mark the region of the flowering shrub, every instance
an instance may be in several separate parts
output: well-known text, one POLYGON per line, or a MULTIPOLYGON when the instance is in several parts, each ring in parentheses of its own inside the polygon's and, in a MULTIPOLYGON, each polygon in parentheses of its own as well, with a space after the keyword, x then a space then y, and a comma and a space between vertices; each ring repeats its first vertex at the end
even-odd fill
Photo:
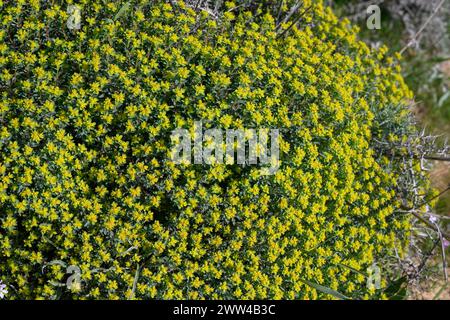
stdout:
MULTIPOLYGON (((197 12, 181 1, 171 4, 160 1, 111 1, 80 0, 81 30, 67 28, 67 3, 62 1, 0 1, 0 126, 0 279, 10 287, 8 298, 137 299, 211 298, 266 299, 311 299, 332 297, 308 284, 317 283, 352 297, 369 298, 375 290, 366 286, 365 269, 396 248, 401 253, 408 226, 407 216, 393 214, 396 204, 394 164, 384 157, 380 162, 369 144, 374 134, 373 111, 400 104, 409 93, 392 58, 385 56, 386 47, 373 52, 356 38, 356 31, 317 1, 305 1, 306 11, 298 28, 287 21, 276 30, 275 20, 268 11, 255 16, 245 11, 228 10, 217 20, 204 11, 197 12), (170 160, 170 132, 177 128, 190 128, 200 119, 204 128, 281 128, 281 166, 275 175, 261 176, 256 166, 216 165, 174 165, 170 160), (67 287, 69 265, 79 268, 80 283, 67 287)), ((227 10, 236 6, 227 2, 227 10)), ((407 116, 401 110, 397 117, 407 116)))

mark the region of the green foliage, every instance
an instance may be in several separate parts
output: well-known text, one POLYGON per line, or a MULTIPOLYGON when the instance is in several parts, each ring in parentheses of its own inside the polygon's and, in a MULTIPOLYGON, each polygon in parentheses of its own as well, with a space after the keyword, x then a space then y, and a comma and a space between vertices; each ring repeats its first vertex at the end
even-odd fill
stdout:
POLYGON ((330 298, 337 292, 350 298, 369 298, 374 292, 366 287, 365 276, 348 268, 361 271, 396 250, 401 253, 409 229, 408 216, 394 214, 397 164, 375 153, 371 140, 382 135, 375 116, 390 106, 400 106, 393 116, 400 124, 407 115, 403 99, 410 96, 393 58, 386 57, 387 48, 372 51, 358 39, 347 21, 340 21, 319 2, 303 4, 311 9, 285 34, 279 33, 292 25, 288 20, 276 29, 276 19, 266 12, 230 11, 215 20, 205 10, 198 13, 179 1, 173 5, 157 1, 81 1, 82 29, 69 31, 63 1, 0 1, 0 93, 0 278, 12 288, 9 298, 169 299, 180 298, 305 299, 330 298), (170 161, 170 133, 177 128, 191 128, 196 120, 202 120, 205 128, 281 128, 281 167, 274 176, 259 176, 257 167, 232 165, 176 165, 170 161), (82 284, 65 288, 68 265, 80 267, 82 284))

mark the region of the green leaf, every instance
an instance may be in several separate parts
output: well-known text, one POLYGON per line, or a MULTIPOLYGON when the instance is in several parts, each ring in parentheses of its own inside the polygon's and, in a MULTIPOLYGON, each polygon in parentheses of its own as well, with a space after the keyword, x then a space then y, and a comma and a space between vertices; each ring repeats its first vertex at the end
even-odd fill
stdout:
POLYGON ((361 271, 351 267, 344 264, 338 263, 339 264, 336 264, 340 266, 348 269, 365 277, 368 277, 367 273, 365 273, 361 271))
POLYGON ((388 298, 390 300, 404 300, 406 296, 406 283, 407 279, 406 277, 402 277, 392 282, 383 292, 388 298))
POLYGON ((439 290, 433 298, 433 300, 438 300, 443 291, 446 290, 449 285, 449 283, 445 283, 439 290))
POLYGON ((389 300, 405 300, 407 292, 406 287, 402 287, 394 296, 390 297, 389 296, 389 300))
POLYGON ((126 2, 121 8, 115 16, 114 19, 114 21, 116 21, 128 11, 131 5, 130 2, 126 2))
POLYGON ((439 108, 443 106, 446 101, 450 96, 450 90, 446 92, 441 96, 441 97, 438 102, 438 106, 439 108))
POLYGON ((342 300, 346 300, 351 299, 341 293, 329 288, 313 282, 306 280, 300 280, 304 283, 310 286, 323 293, 331 295, 337 298, 342 300))

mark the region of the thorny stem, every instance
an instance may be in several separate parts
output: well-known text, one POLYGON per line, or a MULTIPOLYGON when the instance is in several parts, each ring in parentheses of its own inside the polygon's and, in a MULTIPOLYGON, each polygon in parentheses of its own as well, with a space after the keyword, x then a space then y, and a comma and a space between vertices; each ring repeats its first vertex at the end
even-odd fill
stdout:
POLYGON ((418 214, 417 212, 413 211, 407 211, 409 212, 415 216, 418 219, 426 224, 435 231, 441 234, 442 234, 442 236, 448 240, 450 240, 450 235, 444 232, 443 232, 432 223, 418 214))
POLYGON ((404 210, 409 212, 417 209, 440 197, 445 193, 450 190, 450 186, 448 186, 448 187, 439 193, 439 194, 428 200, 426 200, 421 204, 414 207, 408 208, 401 208, 404 210))
POLYGON ((296 19, 292 22, 290 26, 281 32, 277 37, 278 38, 282 36, 286 33, 296 24, 297 24, 304 15, 305 14, 310 10, 312 6, 311 6, 307 8, 306 8, 302 14, 296 19))
POLYGON ((444 157, 428 156, 423 156, 424 159, 437 161, 441 161, 450 162, 450 157, 444 157))
POLYGON ((433 253, 439 242, 439 240, 436 240, 433 245, 433 248, 426 254, 424 258, 421 262, 421 263, 417 269, 418 270, 417 273, 420 274, 424 268, 428 260, 433 254, 433 253))
POLYGON ((446 262, 445 247, 443 239, 443 235, 441 231, 438 226, 437 227, 439 231, 439 238, 441 245, 441 250, 442 260, 443 266, 444 278, 447 283, 448 280, 448 275, 447 273, 446 262))
POLYGON ((278 24, 275 29, 277 30, 277 29, 281 27, 282 24, 287 22, 295 12, 299 9, 301 5, 301 1, 297 1, 297 3, 293 6, 289 12, 283 20, 283 21, 278 24))
POLYGON ((443 5, 445 1, 446 0, 442 0, 437 6, 433 13, 429 17, 418 31, 411 39, 407 44, 405 47, 403 47, 399 53, 401 55, 403 54, 405 50, 409 48, 411 45, 417 41, 417 37, 421 34, 431 21, 433 18, 438 12, 443 5))

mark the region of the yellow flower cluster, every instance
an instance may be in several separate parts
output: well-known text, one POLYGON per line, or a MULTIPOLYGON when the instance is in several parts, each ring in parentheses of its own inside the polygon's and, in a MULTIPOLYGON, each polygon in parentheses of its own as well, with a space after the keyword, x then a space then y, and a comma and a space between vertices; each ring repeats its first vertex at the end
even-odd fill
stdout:
MULTIPOLYGON (((394 215, 396 177, 388 170, 390 163, 377 163, 371 144, 374 110, 382 110, 387 104, 399 104, 410 95, 393 61, 386 56, 386 48, 372 51, 356 38, 356 32, 347 21, 340 21, 318 1, 304 1, 308 10, 299 26, 279 36, 274 19, 268 12, 253 17, 251 13, 231 10, 216 20, 203 11, 198 13, 182 2, 133 0, 127 11, 115 18, 126 1, 105 0, 101 1, 80 0, 81 30, 67 28, 67 4, 72 1, 0 1, 0 280, 12 287, 9 298, 138 299, 229 299, 314 299, 331 297, 305 284, 305 280, 323 285, 352 297, 370 298, 371 293, 362 274, 375 260, 403 246, 396 234, 408 231, 407 217, 394 215), (257 166, 215 165, 174 165, 170 160, 170 132, 178 127, 190 128, 200 119, 206 128, 281 128, 281 167, 274 176, 259 176, 257 166), (69 265, 80 267, 81 285, 68 288, 54 283, 67 283, 69 265)), ((227 1, 227 9, 238 5, 227 1)), ((281 28, 290 28, 287 21, 281 28)))

